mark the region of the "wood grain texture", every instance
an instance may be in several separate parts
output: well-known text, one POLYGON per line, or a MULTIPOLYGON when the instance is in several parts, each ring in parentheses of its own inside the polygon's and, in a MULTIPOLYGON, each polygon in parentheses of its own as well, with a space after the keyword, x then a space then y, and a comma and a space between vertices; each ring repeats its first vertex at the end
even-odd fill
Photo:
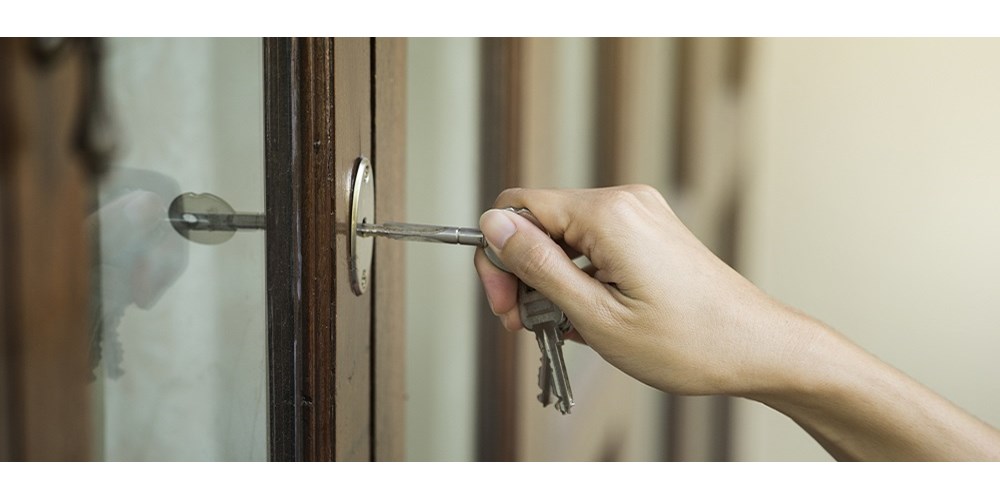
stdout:
MULTIPOLYGON (((523 102, 520 82, 523 64, 521 56, 522 41, 517 39, 483 39, 481 47, 481 78, 482 106, 480 115, 481 153, 480 197, 482 211, 491 208, 497 195, 504 189, 518 185, 518 163, 521 156, 521 132, 520 127, 523 102)), ((514 380, 518 372, 518 356, 516 338, 504 330, 492 313, 483 294, 478 305, 479 314, 478 331, 481 332, 477 349, 478 370, 477 385, 477 428, 476 433, 477 459, 483 461, 512 461, 518 458, 517 414, 521 399, 528 396, 518 392, 514 380)))
POLYGON ((0 199, 0 233, 3 244, 1 289, 4 304, 0 337, 4 357, 0 381, 2 389, 0 458, 11 460, 86 460, 92 458, 89 379, 88 314, 91 246, 84 222, 93 201, 93 181, 87 174, 79 141, 84 81, 94 69, 89 66, 81 44, 71 42, 52 60, 38 59, 27 39, 0 40, 0 60, 4 60, 4 70, 0 76, 0 199))
POLYGON ((302 233, 300 210, 302 201, 301 180, 303 174, 299 120, 303 117, 299 104, 300 45, 287 38, 266 38, 263 45, 264 66, 265 160, 266 265, 268 353, 268 435, 269 459, 276 461, 303 460, 302 375, 302 354, 304 321, 300 292, 303 284, 302 233))
POLYGON ((272 460, 398 460, 403 458, 404 381, 402 258, 402 246, 376 246, 372 287, 362 297, 353 294, 348 273, 348 232, 353 171, 359 156, 371 158, 376 176, 376 204, 379 216, 403 217, 405 104, 405 41, 399 40, 373 41, 369 39, 278 39, 265 42, 268 244, 268 293, 272 460))
MULTIPOLYGON (((372 382, 374 386, 373 415, 373 459, 377 461, 399 461, 405 459, 405 322, 404 245, 375 242, 373 297, 372 342, 373 358, 372 382)), ((405 197, 406 67, 406 39, 373 39, 374 51, 373 80, 374 84, 373 163, 377 181, 376 200, 378 221, 405 221, 405 197)))
POLYGON ((301 127, 299 144, 303 171, 301 180, 302 202, 299 208, 302 226, 303 254, 303 284, 302 305, 305 318, 303 353, 302 413, 304 433, 303 457, 306 461, 331 460, 335 458, 334 430, 336 410, 334 388, 334 284, 338 277, 334 259, 335 221, 333 217, 336 187, 334 182, 333 95, 333 41, 326 39, 298 40, 301 45, 300 92, 298 97, 303 115, 297 125, 301 127))
MULTIPOLYGON (((334 357, 332 365, 317 365, 317 369, 333 368, 336 411, 334 443, 336 460, 370 460, 372 456, 371 438, 372 434, 371 323, 371 291, 359 297, 353 293, 348 275, 348 230, 337 230, 334 238, 323 240, 334 244, 331 256, 334 260, 334 357)), ((368 39, 338 38, 333 41, 333 116, 334 120, 333 201, 332 214, 337 227, 348 228, 352 173, 357 159, 361 156, 371 157, 371 66, 370 43, 368 39)))

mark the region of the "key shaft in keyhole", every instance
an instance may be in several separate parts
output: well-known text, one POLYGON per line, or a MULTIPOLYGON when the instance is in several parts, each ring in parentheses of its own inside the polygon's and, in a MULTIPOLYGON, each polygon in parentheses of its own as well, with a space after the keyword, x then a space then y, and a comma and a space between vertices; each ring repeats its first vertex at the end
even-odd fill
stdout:
POLYGON ((239 230, 265 230, 266 223, 264 214, 236 212, 224 199, 209 193, 185 193, 176 197, 171 203, 168 209, 168 220, 176 231, 187 239, 198 243, 214 245, 226 242, 239 230))

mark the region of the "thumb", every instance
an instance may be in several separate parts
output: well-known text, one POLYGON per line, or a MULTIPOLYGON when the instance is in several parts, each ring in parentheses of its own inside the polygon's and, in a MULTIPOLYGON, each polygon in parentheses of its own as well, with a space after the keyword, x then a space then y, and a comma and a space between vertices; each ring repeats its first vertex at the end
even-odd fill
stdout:
POLYGON ((539 291, 572 317, 591 311, 596 299, 608 293, 599 282, 578 268, 554 240, 529 220, 508 210, 492 209, 484 213, 480 220, 480 227, 490 247, 508 269, 529 286, 539 291))

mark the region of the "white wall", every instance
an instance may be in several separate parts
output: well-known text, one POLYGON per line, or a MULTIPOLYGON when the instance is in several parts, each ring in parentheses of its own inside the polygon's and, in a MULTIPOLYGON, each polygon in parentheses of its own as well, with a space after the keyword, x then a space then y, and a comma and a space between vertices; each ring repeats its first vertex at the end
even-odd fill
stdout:
MULTIPOLYGON (((822 319, 866 348, 993 425, 1000 425, 1000 126, 1000 40, 863 40, 755 40, 752 52, 747 147, 750 152, 750 188, 741 243, 742 267, 749 277, 771 294, 822 319)), ((738 406, 737 458, 748 460, 827 459, 827 455, 787 418, 748 401, 738 406)))
MULTIPOLYGON (((418 243, 384 242, 383 244, 406 244, 406 395, 406 460, 472 461, 475 456, 475 426, 476 340, 479 335, 475 297, 482 292, 472 264, 473 252, 469 247, 418 243)), ((478 227, 479 45, 475 39, 437 39, 415 38, 408 41, 406 214, 410 222, 478 227)))

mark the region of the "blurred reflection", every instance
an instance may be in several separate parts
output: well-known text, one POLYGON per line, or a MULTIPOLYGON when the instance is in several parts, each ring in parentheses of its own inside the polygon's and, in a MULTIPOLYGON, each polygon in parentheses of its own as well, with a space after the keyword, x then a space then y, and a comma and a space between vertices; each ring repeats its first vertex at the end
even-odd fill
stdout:
POLYGON ((100 276, 100 292, 96 295, 94 320, 91 342, 91 365, 94 370, 103 359, 105 375, 116 379, 122 375, 121 360, 123 351, 117 330, 127 307, 133 304, 144 310, 152 308, 164 293, 179 277, 187 265, 188 255, 187 245, 171 229, 166 217, 166 202, 180 189, 175 181, 157 172, 122 168, 113 172, 106 181, 100 197, 100 209, 88 218, 88 225, 99 234, 101 251, 94 276, 100 276))
POLYGON ((101 180, 99 206, 88 222, 100 235, 100 289, 94 290, 95 321, 92 342, 97 445, 106 460, 266 460, 267 388, 263 232, 244 232, 217 246, 196 245, 180 236, 168 222, 167 207, 182 191, 211 192, 245 210, 263 211, 263 75, 260 39, 108 39, 103 75, 107 97, 120 131, 118 152, 108 176, 101 180))

